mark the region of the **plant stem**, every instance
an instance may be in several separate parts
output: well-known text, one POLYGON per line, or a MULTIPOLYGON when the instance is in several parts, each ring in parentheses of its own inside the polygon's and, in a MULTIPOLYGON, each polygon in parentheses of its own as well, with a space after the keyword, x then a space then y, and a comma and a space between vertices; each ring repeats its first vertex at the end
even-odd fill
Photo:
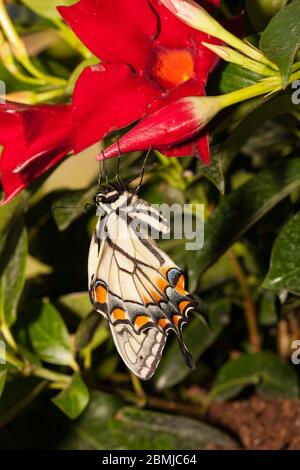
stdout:
POLYGON ((11 52, 10 45, 6 41, 0 29, 0 57, 4 65, 7 69, 14 77, 23 82, 36 85, 44 85, 44 80, 39 79, 32 77, 30 77, 22 73, 17 66, 14 57, 11 52))
POLYGON ((23 370, 24 366, 24 364, 21 360, 17 358, 9 352, 6 351, 5 356, 3 359, 9 364, 15 367, 19 370, 23 370))
POLYGON ((51 100, 55 98, 59 98, 64 96, 65 92, 65 89, 63 88, 57 88, 59 89, 55 89, 40 93, 36 93, 35 103, 37 104, 39 103, 43 103, 51 100))
POLYGON ((134 391, 138 399, 138 403, 140 407, 144 407, 147 402, 147 397, 145 392, 144 391, 140 381, 136 375, 130 371, 130 376, 134 391))
POLYGON ((32 375, 45 379, 49 381, 58 383, 63 384, 61 383, 67 384, 71 381, 71 376, 52 371, 48 369, 42 368, 34 368, 32 371, 32 375))
POLYGON ((78 52, 86 59, 90 58, 92 55, 90 51, 86 48, 71 29, 62 21, 58 19, 54 19, 53 22, 58 29, 61 37, 75 50, 78 52))
POLYGON ((264 76, 279 76, 279 72, 260 62, 258 62, 233 49, 228 47, 211 44, 206 42, 201 42, 205 47, 212 51, 224 60, 231 63, 237 64, 242 67, 249 70, 253 71, 258 74, 264 76))
POLYGON ((48 383, 44 381, 39 384, 27 395, 18 402, 6 412, 0 416, 0 428, 2 428, 15 418, 18 414, 34 400, 48 387, 48 383))
POLYGON ((14 351, 18 351, 18 348, 16 343, 8 326, 5 321, 2 321, 1 327, 1 331, 7 343, 14 351))
POLYGON ((35 77, 39 79, 43 80, 44 84, 48 84, 47 83, 56 85, 65 86, 67 82, 66 80, 58 77, 53 77, 46 74, 37 69, 33 63, 32 63, 25 46, 14 27, 14 26, 8 14, 3 0, 0 0, 0 25, 11 46, 13 54, 26 70, 35 77))
POLYGON ((238 103, 255 97, 273 92, 279 91, 282 87, 282 81, 280 77, 272 77, 263 80, 257 84, 229 93, 220 96, 221 103, 223 108, 233 105, 238 103))
POLYGON ((245 316, 249 337, 249 342, 251 346, 252 351, 256 352, 260 351, 260 336, 257 323, 255 307, 250 288, 249 288, 246 276, 242 267, 238 259, 232 249, 228 251, 228 256, 240 285, 243 294, 244 302, 244 306, 245 316))
POLYGON ((273 63, 259 50, 249 43, 243 41, 228 31, 203 8, 195 4, 195 5, 187 1, 180 2, 177 0, 170 0, 171 5, 172 4, 177 16, 191 26, 207 34, 217 38, 226 43, 235 49, 241 52, 248 57, 266 65, 275 70, 279 68, 273 63))

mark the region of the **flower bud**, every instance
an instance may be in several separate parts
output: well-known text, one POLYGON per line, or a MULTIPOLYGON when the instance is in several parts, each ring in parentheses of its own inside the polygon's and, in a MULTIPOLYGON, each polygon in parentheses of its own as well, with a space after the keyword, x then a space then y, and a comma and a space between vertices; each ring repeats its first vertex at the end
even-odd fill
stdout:
POLYGON ((120 138, 120 140, 112 145, 98 156, 98 161, 116 156, 120 153, 125 153, 145 150, 152 148, 163 150, 167 148, 171 148, 190 139, 200 132, 208 123, 223 107, 221 97, 217 96, 215 97, 189 97, 178 100, 167 106, 160 109, 149 115, 138 123, 134 128, 120 138))

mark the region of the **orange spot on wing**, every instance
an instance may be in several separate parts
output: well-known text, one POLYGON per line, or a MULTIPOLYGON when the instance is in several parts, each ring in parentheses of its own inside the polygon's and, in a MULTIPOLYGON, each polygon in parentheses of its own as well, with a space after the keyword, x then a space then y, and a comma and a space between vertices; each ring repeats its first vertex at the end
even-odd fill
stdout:
POLYGON ((150 296, 144 295, 142 298, 143 303, 146 305, 150 304, 151 302, 152 304, 152 298, 148 297, 150 296))
POLYGON ((184 295, 186 294, 185 285, 185 280, 183 274, 179 277, 179 278, 175 287, 175 289, 179 294, 184 295))
POLYGON ((179 327, 179 323, 182 318, 182 316, 178 315, 173 315, 172 319, 174 324, 177 328, 179 327))
POLYGON ((136 317, 134 324, 136 328, 140 328, 144 326, 151 321, 150 317, 141 315, 136 317))
POLYGON ((161 277, 159 277, 156 282, 156 287, 162 292, 164 292, 167 286, 169 286, 169 284, 167 280, 161 277))
POLYGON ((114 310, 112 314, 114 318, 115 321, 121 320, 125 320, 126 318, 126 313, 123 309, 119 308, 118 308, 114 310))
POLYGON ((163 329, 169 324, 169 321, 167 319, 163 318, 161 318, 158 322, 158 326, 163 329))
POLYGON ((181 301, 178 306, 179 309, 181 313, 183 313, 185 309, 189 304, 190 306, 190 302, 186 300, 187 301, 181 301))
POLYGON ((107 299, 107 290, 104 286, 100 285, 96 288, 96 301, 101 304, 105 304, 107 299))
POLYGON ((160 302, 162 299, 161 294, 157 291, 153 289, 153 290, 150 291, 150 294, 152 298, 155 302, 160 302))
POLYGON ((171 269, 168 265, 167 267, 162 267, 160 271, 163 276, 167 278, 168 271, 171 269))
POLYGON ((183 274, 181 274, 177 282, 176 287, 176 288, 180 288, 180 289, 184 290, 185 286, 185 280, 183 274))

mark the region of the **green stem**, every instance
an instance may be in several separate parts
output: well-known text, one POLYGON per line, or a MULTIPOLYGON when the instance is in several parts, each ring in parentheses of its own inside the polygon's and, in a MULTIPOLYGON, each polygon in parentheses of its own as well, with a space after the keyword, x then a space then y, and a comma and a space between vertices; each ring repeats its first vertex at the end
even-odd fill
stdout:
POLYGON ((253 71, 260 75, 265 76, 279 76, 279 71, 276 71, 268 66, 250 58, 239 52, 229 47, 216 45, 205 42, 202 42, 202 46, 203 45, 212 51, 224 60, 228 62, 237 64, 242 67, 253 71))
POLYGON ((17 65, 14 57, 11 52, 10 46, 6 41, 0 29, 0 57, 4 65, 7 69, 14 77, 23 82, 36 85, 43 85, 46 83, 42 80, 24 75, 19 69, 17 65))
POLYGON ((292 71, 295 72, 299 70, 300 70, 300 61, 295 63, 294 63, 292 67, 292 71))
POLYGON ((57 89, 51 90, 44 92, 35 94, 35 104, 42 103, 50 101, 55 98, 59 98, 64 96, 65 92, 65 89, 63 88, 59 88, 57 89))
POLYGON ((7 343, 14 351, 18 351, 18 348, 16 343, 8 326, 4 320, 1 325, 1 331, 7 343))
POLYGON ((65 86, 67 82, 63 79, 58 77, 53 77, 46 74, 37 69, 31 61, 26 48, 23 42, 15 29, 13 24, 8 14, 3 0, 0 0, 0 23, 1 27, 11 46, 12 51, 14 55, 24 68, 35 77, 44 81, 44 84, 48 84, 47 83, 56 85, 65 86))
POLYGON ((71 378, 70 376, 56 372, 43 368, 35 368, 31 371, 34 376, 42 378, 52 382, 68 384, 70 382, 71 378))
POLYGON ((278 67, 267 58, 263 53, 248 42, 243 41, 228 31, 203 8, 199 6, 190 4, 186 1, 182 1, 180 6, 176 0, 177 15, 191 26, 205 33, 217 38, 256 61, 264 64, 277 71, 278 67))
POLYGON ((277 78, 269 78, 262 81, 254 85, 223 95, 219 97, 221 102, 222 108, 224 108, 243 101, 262 95, 277 91, 282 88, 282 83, 281 78, 277 78))
POLYGON ((21 370, 24 368, 24 364, 21 360, 17 358, 9 352, 7 352, 6 351, 5 356, 3 359, 9 364, 15 367, 19 370, 21 370))
POLYGON ((48 382, 41 382, 27 395, 2 414, 0 418, 0 428, 2 428, 10 422, 25 408, 41 394, 48 386, 48 382))
POLYGON ((84 46, 78 38, 68 26, 62 21, 58 19, 54 19, 53 22, 55 25, 59 30, 60 35, 73 49, 80 53, 83 57, 87 59, 91 57, 92 55, 90 51, 84 46))

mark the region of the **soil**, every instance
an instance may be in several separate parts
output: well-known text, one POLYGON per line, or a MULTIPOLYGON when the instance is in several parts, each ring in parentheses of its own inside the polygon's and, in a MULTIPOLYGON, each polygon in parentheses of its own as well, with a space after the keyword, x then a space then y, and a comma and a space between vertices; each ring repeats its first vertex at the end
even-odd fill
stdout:
POLYGON ((213 425, 229 433, 234 437, 239 440, 242 448, 252 450, 279 450, 283 449, 294 450, 300 450, 300 401, 286 400, 278 400, 268 399, 255 395, 248 400, 242 400, 223 403, 213 402, 208 410, 208 422, 213 425))

